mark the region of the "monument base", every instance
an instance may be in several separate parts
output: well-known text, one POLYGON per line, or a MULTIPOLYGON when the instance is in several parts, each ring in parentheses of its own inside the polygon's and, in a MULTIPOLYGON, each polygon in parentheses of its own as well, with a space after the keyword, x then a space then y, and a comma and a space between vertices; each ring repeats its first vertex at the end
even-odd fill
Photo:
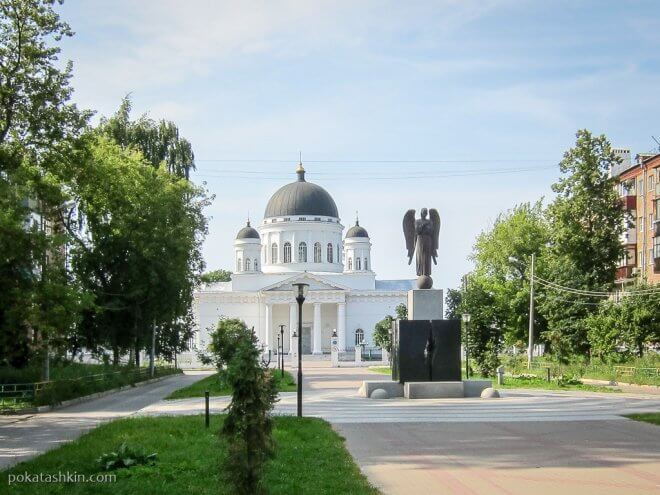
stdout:
POLYGON ((375 380, 373 381, 364 381, 358 392, 360 396, 368 398, 371 397, 372 392, 377 389, 381 389, 385 390, 390 398, 397 397, 404 397, 404 387, 401 383, 389 380, 383 380, 381 381, 375 380))
POLYGON ((407 300, 408 316, 406 317, 410 320, 436 320, 443 319, 443 293, 442 289, 418 289, 408 291, 407 300))
POLYGON ((364 381, 358 392, 361 397, 370 398, 373 391, 377 389, 381 389, 385 390, 390 398, 399 397, 404 397, 408 399, 456 398, 480 398, 483 390, 492 387, 492 380, 471 380, 436 382, 407 382, 403 384, 393 381, 384 380, 380 381, 376 380, 372 381, 364 381))

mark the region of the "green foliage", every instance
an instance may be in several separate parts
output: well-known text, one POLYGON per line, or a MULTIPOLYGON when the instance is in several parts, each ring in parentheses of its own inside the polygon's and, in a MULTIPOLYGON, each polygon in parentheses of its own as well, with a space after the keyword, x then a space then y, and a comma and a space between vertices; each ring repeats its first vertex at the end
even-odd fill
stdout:
POLYGON ((216 270, 204 273, 201 275, 200 280, 203 283, 209 284, 217 282, 229 282, 231 279, 232 272, 227 270, 221 269, 216 270))
POLYGON ((587 329, 587 335, 593 356, 607 362, 621 362, 629 359, 631 355, 643 356, 646 348, 660 345, 660 307, 658 296, 640 293, 639 291, 648 290, 653 286, 643 283, 638 283, 632 290, 633 294, 623 297, 621 302, 605 301, 600 304, 598 311, 587 316, 584 323, 587 329))
POLYGON ((660 412, 654 412, 652 413, 640 413, 627 415, 628 418, 638 421, 640 421, 656 425, 660 425, 660 412))
MULTIPOLYGON (((613 288, 616 266, 623 253, 623 248, 619 240, 625 228, 625 212, 615 189, 616 179, 609 176, 609 169, 620 162, 605 136, 593 136, 588 130, 579 130, 575 147, 566 152, 559 166, 563 176, 552 188, 558 195, 548 209, 548 217, 551 227, 551 245, 548 252, 547 278, 558 284, 584 290, 607 291, 613 288)), ((569 353, 584 354, 590 350, 585 319, 596 311, 598 299, 581 296, 569 297, 562 293, 550 293, 540 301, 539 308, 548 321, 548 327, 553 333, 553 341, 558 342, 557 331, 562 334, 561 345, 566 346, 569 353)))
POLYGON ((131 447, 126 443, 122 443, 115 451, 102 454, 97 460, 99 467, 105 471, 111 471, 123 468, 128 468, 139 465, 152 464, 157 460, 157 453, 147 454, 142 448, 136 447, 131 447))
POLYGON ((32 354, 62 341, 59 330, 75 324, 83 296, 75 293, 75 288, 56 265, 65 240, 52 222, 63 202, 63 188, 56 174, 62 162, 74 160, 76 143, 90 114, 79 110, 69 101, 72 90, 70 86, 71 64, 61 64, 58 59, 60 49, 56 44, 73 33, 52 8, 53 2, 45 0, 0 0, 0 131, 0 271, 0 365, 26 366, 32 354))
POLYGON ((215 330, 210 334, 211 340, 206 351, 203 350, 199 351, 200 360, 206 365, 213 364, 220 373, 224 370, 236 351, 240 339, 244 336, 247 331, 247 327, 243 321, 237 318, 220 317, 215 330))
POLYGON ((373 335, 373 340, 375 345, 381 348, 386 350, 388 353, 391 352, 392 340, 391 331, 392 321, 395 319, 389 315, 377 323, 374 328, 373 335))
POLYGON ((195 170, 194 155, 190 142, 180 136, 178 128, 172 121, 161 120, 157 122, 143 115, 136 121, 130 121, 131 103, 130 97, 126 95, 115 115, 108 119, 102 119, 99 128, 100 132, 124 148, 131 148, 140 151, 148 162, 155 168, 159 168, 163 164, 168 172, 180 178, 188 178, 190 170, 195 170))
POLYGON ((276 400, 277 392, 276 384, 269 370, 261 364, 256 335, 243 324, 236 334, 233 351, 230 356, 223 355, 227 363, 226 380, 232 390, 232 400, 227 409, 227 417, 222 428, 220 437, 226 446, 228 454, 223 465, 227 480, 238 494, 253 494, 265 491, 261 480, 265 464, 274 454, 274 444, 272 436, 273 422, 270 414, 276 400))
POLYGON ((395 307, 395 310, 396 318, 400 320, 406 320, 408 316, 408 311, 407 306, 405 303, 401 303, 395 307))

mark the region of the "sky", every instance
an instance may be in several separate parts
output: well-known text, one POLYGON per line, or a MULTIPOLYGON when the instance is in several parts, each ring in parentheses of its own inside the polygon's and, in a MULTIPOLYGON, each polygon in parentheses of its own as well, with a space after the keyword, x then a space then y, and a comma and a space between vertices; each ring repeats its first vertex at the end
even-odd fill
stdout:
POLYGON ((310 181, 325 187, 337 202, 343 225, 352 226, 357 212, 372 241, 372 267, 380 279, 414 278, 414 269, 407 264, 400 220, 407 209, 437 208, 442 220, 438 266, 434 268, 434 287, 455 287, 472 265, 469 258, 476 235, 493 224, 499 213, 523 202, 552 199, 551 185, 559 176, 557 164, 581 127, 608 136, 614 146, 630 148, 633 154, 658 149, 651 136, 660 137, 660 97, 660 1, 526 1, 522 0, 350 1, 270 1, 68 0, 58 10, 77 34, 63 42, 62 58, 74 61, 74 101, 100 116, 113 114, 124 95, 131 93, 135 114, 173 120, 194 148, 197 169, 191 178, 215 194, 204 251, 208 269, 233 268, 233 239, 248 217, 259 224, 271 193, 294 178, 300 152, 310 181))

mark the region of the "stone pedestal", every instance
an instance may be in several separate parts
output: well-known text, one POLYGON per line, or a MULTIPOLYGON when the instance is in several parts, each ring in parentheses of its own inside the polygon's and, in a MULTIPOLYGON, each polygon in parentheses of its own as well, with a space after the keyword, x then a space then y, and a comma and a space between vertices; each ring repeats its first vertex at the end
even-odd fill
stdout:
POLYGON ((362 346, 362 344, 355 345, 355 364, 359 366, 362 362, 362 346))
POLYGON ((436 320, 443 319, 443 291, 440 289, 419 289, 408 291, 408 297, 407 304, 409 320, 436 320))

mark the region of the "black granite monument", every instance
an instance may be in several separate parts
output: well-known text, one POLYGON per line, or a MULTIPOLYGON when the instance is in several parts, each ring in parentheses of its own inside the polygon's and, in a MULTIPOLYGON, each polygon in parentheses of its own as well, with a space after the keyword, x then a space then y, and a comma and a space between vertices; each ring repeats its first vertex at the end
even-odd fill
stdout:
POLYGON ((393 335, 392 378, 400 383, 409 382, 438 381, 461 381, 461 363, 460 348, 461 336, 459 320, 400 320, 394 322, 393 335))

